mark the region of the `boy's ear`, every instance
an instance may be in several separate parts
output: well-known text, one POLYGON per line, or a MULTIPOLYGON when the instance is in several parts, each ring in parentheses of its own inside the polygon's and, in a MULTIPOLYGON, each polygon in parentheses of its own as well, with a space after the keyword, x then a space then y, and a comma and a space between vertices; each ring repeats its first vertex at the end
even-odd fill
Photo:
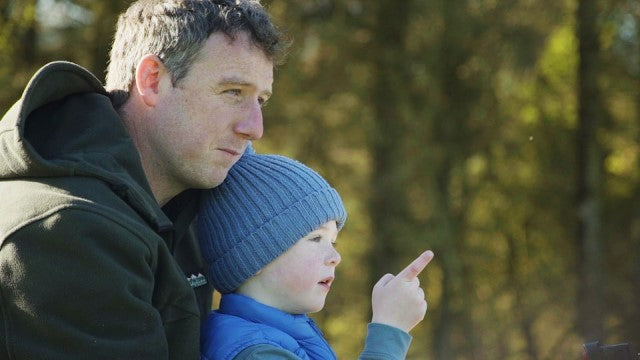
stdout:
POLYGON ((161 59, 156 55, 149 54, 141 58, 136 68, 135 75, 135 90, 146 105, 154 108, 158 102, 158 97, 160 90, 160 84, 162 77, 166 75, 167 71, 161 59))

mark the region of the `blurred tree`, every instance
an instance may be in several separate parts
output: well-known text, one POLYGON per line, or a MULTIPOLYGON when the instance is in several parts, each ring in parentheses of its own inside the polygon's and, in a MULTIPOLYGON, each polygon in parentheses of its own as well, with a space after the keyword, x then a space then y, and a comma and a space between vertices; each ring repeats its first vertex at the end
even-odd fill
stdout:
POLYGON ((83 35, 88 48, 82 51, 89 55, 86 65, 100 80, 104 81, 105 72, 109 55, 110 45, 112 41, 118 14, 126 8, 126 0, 113 1, 77 0, 77 4, 87 9, 92 15, 92 26, 84 28, 83 35))
POLYGON ((368 215, 371 219, 372 235, 369 259, 370 288, 389 269, 399 269, 402 247, 410 235, 408 223, 406 188, 406 166, 412 162, 403 149, 405 140, 411 136, 407 123, 411 121, 405 100, 407 96, 407 85, 411 80, 408 75, 406 63, 408 55, 405 49, 405 43, 409 13, 406 9, 411 8, 411 1, 405 1, 403 6, 398 6, 395 0, 378 1, 371 33, 374 40, 369 48, 372 74, 376 74, 371 83, 372 121, 368 144, 371 156, 370 189, 368 196, 368 215))
POLYGON ((37 0, 26 0, 22 1, 12 0, 0 1, 0 82, 5 85, 0 88, 0 109, 7 109, 19 96, 26 82, 37 63, 37 55, 38 51, 36 41, 38 29, 38 24, 36 14, 36 8, 37 0))
POLYGON ((638 260, 640 253, 638 206, 640 196, 640 2, 632 0, 617 0, 600 3, 598 22, 600 30, 600 75, 598 79, 601 98, 607 112, 603 120, 600 141, 604 151, 605 194, 603 198, 604 270, 607 280, 604 285, 605 301, 605 311, 604 336, 640 344, 640 310, 636 301, 640 295, 640 264, 638 260))
MULTIPOLYGON (((413 331, 414 341, 408 359, 550 359, 575 357, 584 341, 584 307, 576 308, 576 294, 589 291, 580 272, 586 260, 595 261, 603 280, 600 289, 602 342, 631 341, 640 345, 640 281, 640 13, 638 0, 584 1, 569 0, 463 1, 266 0, 262 1, 294 41, 289 60, 275 71, 274 96, 265 110, 265 138, 255 144, 258 150, 292 155, 319 170, 341 193, 349 210, 349 220, 339 239, 343 261, 325 311, 315 315, 341 359, 351 357, 360 350, 368 320, 371 285, 382 273, 396 272, 426 247, 436 250, 436 258, 421 277, 430 304, 426 320, 413 331), (591 186, 580 199, 594 199, 598 205, 582 223, 576 215, 578 184, 591 186), (587 229, 599 238, 600 260, 576 237, 587 229), (577 7, 591 4, 597 13, 584 17, 577 7), (590 158, 588 170, 576 160, 590 158)), ((32 72, 47 61, 64 59, 82 64, 102 79, 116 16, 131 0, 0 0, 0 106, 4 109, 17 99, 32 72)))
POLYGON ((578 225, 577 244, 579 284, 577 299, 578 308, 577 321, 580 332, 585 339, 601 339, 603 335, 603 295, 602 286, 604 282, 602 260, 602 219, 603 157, 598 138, 598 134, 604 114, 598 89, 599 63, 599 33, 597 27, 598 6, 596 0, 583 0, 578 2, 577 15, 577 36, 579 44, 578 91, 577 166, 577 207, 578 225))
POLYGON ((439 43, 435 55, 437 61, 434 68, 434 74, 439 98, 437 103, 432 104, 436 110, 428 128, 432 142, 426 146, 431 154, 425 164, 432 168, 432 190, 430 194, 434 203, 434 240, 442 265, 443 276, 441 285, 442 294, 437 311, 434 345, 434 357, 446 359, 454 358, 456 353, 471 356, 478 348, 470 315, 472 300, 464 294, 473 293, 471 284, 466 277, 469 273, 465 261, 464 240, 466 211, 462 205, 467 201, 468 190, 458 172, 474 144, 468 136, 470 111, 477 100, 473 85, 460 76, 460 69, 470 60, 472 48, 465 38, 471 34, 471 22, 466 18, 467 1, 459 1, 453 2, 444 0, 440 2, 441 19, 442 23, 439 43), (458 330, 465 342, 454 342, 458 330))

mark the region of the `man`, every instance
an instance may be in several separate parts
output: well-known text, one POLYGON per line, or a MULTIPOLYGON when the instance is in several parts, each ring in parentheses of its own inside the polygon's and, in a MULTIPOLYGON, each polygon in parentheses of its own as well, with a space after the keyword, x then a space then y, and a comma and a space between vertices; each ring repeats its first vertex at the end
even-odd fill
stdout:
POLYGON ((0 311, 1 358, 18 359, 98 358, 121 359, 198 359, 200 316, 211 308, 211 289, 204 278, 199 250, 190 230, 200 189, 218 186, 249 144, 263 135, 261 107, 271 94, 274 64, 285 49, 279 33, 257 0, 139 0, 120 16, 110 58, 105 90, 94 76, 75 64, 61 62, 49 64, 35 74, 20 99, 0 121, 0 192, 5 200, 0 205, 0 311))

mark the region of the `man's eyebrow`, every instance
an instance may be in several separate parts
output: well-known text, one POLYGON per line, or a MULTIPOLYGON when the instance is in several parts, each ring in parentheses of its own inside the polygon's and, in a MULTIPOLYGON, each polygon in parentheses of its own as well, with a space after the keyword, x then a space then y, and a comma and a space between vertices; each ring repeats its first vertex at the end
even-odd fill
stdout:
MULTIPOLYGON (((235 76, 229 76, 231 77, 226 77, 221 79, 218 83, 217 86, 224 86, 233 85, 245 87, 255 87, 255 85, 239 77, 235 76)), ((261 92, 270 97, 272 94, 272 92, 268 90, 261 92)))
POLYGON ((252 86, 252 84, 241 78, 239 77, 233 76, 231 77, 226 77, 221 79, 218 83, 218 85, 233 85, 248 86, 252 86))

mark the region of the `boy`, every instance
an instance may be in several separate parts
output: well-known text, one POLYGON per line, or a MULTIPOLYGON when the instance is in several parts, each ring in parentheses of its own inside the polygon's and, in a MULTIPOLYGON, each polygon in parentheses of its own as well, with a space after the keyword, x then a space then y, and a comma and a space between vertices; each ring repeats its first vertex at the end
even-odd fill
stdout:
MULTIPOLYGON (((202 331, 201 350, 203 359, 336 359, 335 355, 315 324, 306 314, 321 311, 335 276, 333 272, 342 259, 334 247, 338 233, 345 223, 346 211, 338 193, 318 174, 299 162, 282 156, 256 154, 248 151, 230 171, 227 180, 203 197, 197 223, 202 250, 211 282, 222 295, 220 308, 210 315, 202 331)), ((404 359, 411 339, 407 332, 423 319, 427 306, 417 276, 432 258, 434 254, 428 250, 397 276, 385 275, 374 288, 372 297, 373 319, 369 325, 366 343, 359 359, 404 359)))

